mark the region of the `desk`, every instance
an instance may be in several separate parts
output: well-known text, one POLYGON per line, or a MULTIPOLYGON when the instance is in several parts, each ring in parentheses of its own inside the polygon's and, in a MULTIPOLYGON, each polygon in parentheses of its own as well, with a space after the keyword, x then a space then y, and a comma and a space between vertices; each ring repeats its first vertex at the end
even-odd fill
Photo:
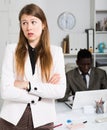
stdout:
POLYGON ((57 119, 55 123, 55 125, 63 123, 62 124, 64 125, 54 128, 56 130, 70 130, 66 127, 66 123, 65 125, 67 119, 71 119, 74 123, 80 123, 86 121, 87 121, 86 125, 85 123, 83 128, 81 128, 75 129, 78 130, 107 130, 107 122, 99 123, 98 124, 95 120, 96 118, 107 117, 107 113, 101 114, 95 114, 97 113, 91 114, 84 114, 83 110, 82 109, 80 110, 74 110, 70 109, 67 105, 61 102, 60 104, 60 102, 56 102, 56 109, 57 115, 57 119))

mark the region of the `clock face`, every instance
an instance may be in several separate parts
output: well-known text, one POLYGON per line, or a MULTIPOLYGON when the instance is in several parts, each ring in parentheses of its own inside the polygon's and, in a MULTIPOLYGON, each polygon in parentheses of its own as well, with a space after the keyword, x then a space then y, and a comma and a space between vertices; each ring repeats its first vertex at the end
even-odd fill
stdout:
POLYGON ((62 30, 67 31, 68 31, 72 30, 76 23, 76 20, 73 14, 69 12, 63 12, 60 16, 59 14, 58 21, 58 25, 62 30))

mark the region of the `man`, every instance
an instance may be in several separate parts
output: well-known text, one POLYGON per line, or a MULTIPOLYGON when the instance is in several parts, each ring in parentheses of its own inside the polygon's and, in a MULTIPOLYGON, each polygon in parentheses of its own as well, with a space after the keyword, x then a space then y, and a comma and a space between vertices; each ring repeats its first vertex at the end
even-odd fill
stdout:
POLYGON ((66 92, 64 98, 60 99, 57 100, 60 101, 64 101, 68 100, 68 99, 70 95, 71 93, 71 95, 75 95, 75 92, 78 91, 94 90, 103 89, 107 89, 107 75, 105 71, 99 68, 95 67, 93 67, 92 62, 92 55, 90 51, 86 49, 82 49, 78 52, 77 57, 76 63, 78 67, 74 68, 76 69, 71 70, 66 73, 67 87, 66 92))

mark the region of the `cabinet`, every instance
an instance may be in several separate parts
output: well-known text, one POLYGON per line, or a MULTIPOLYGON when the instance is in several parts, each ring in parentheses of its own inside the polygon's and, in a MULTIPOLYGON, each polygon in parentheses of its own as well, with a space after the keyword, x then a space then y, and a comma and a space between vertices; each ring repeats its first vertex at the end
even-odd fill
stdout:
POLYGON ((102 65, 106 65, 107 65, 107 8, 106 4, 107 6, 107 1, 105 0, 95 0, 95 13, 94 11, 95 15, 94 13, 95 18, 94 25, 95 32, 95 36, 94 51, 94 55, 95 61, 94 59, 95 64, 95 66, 97 61, 101 61, 102 59, 102 65), (104 61, 104 64, 103 63, 104 61))
MULTIPOLYGON (((92 47, 93 51, 92 56, 93 54, 93 60, 94 66, 96 66, 96 62, 100 60, 107 62, 107 0, 90 0, 90 3, 88 8, 86 9, 90 11, 90 14, 87 13, 87 16, 85 15, 83 15, 84 19, 86 16, 86 19, 88 15, 89 19, 89 26, 85 26, 84 30, 83 31, 86 29, 92 29, 94 30, 93 34, 94 33, 93 37, 90 38, 93 38, 93 44, 92 47)), ((77 52, 78 52, 80 48, 87 48, 87 41, 86 34, 83 32, 81 32, 78 37, 77 33, 70 34, 70 38, 69 44, 70 48, 69 54, 64 54, 65 60, 65 64, 69 62, 75 62, 77 52), (72 39, 71 37, 73 37, 74 41, 75 43, 73 46, 72 43, 72 39), (71 49, 73 50, 75 51, 71 51, 71 49), (75 40, 77 41, 75 42, 74 40, 75 40)), ((92 39, 90 39, 91 40, 92 42, 92 39)))

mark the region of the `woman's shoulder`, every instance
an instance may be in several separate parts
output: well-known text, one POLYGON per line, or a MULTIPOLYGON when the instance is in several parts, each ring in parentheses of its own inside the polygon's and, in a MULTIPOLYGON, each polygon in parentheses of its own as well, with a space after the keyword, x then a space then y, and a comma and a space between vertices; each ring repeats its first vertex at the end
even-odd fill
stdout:
POLYGON ((13 43, 9 44, 7 44, 6 47, 5 51, 8 53, 14 53, 16 49, 17 44, 13 43))

